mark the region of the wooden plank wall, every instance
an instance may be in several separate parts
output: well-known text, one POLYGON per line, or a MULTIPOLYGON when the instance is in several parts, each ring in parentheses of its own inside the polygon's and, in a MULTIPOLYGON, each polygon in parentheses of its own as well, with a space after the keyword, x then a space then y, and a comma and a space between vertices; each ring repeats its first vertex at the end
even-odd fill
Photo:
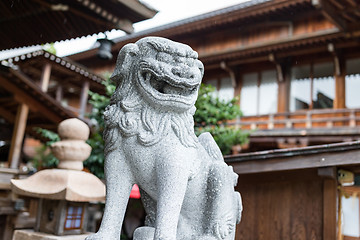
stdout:
POLYGON ((188 44, 199 53, 199 56, 205 55, 220 51, 243 47, 249 47, 257 44, 276 41, 275 40, 296 37, 304 37, 317 32, 336 28, 335 26, 327 20, 320 14, 316 14, 310 17, 303 16, 303 19, 288 21, 267 21, 252 25, 240 24, 237 28, 221 29, 215 32, 207 33, 205 38, 202 34, 201 38, 180 39, 188 44))
MULTIPOLYGON (((335 235, 324 235, 324 230, 331 228, 327 222, 324 208, 329 207, 336 211, 336 206, 325 206, 324 203, 326 191, 325 190, 324 180, 318 176, 316 170, 312 170, 290 171, 279 173, 269 173, 241 175, 237 189, 242 195, 244 208, 242 221, 237 227, 236 240, 288 240, 292 239, 303 240, 326 240, 335 239, 335 235)), ((331 196, 335 197, 332 202, 336 202, 336 191, 334 188, 331 196)), ((336 233, 336 223, 330 222, 331 225, 335 224, 334 228, 336 233)))

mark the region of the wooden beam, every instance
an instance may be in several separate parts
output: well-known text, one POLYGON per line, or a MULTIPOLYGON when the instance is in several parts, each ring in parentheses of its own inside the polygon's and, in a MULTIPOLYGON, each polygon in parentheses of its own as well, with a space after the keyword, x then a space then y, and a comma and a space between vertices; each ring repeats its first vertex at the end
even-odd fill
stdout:
POLYGON ((134 26, 133 28, 132 22, 127 19, 119 19, 117 23, 116 24, 116 28, 120 30, 122 30, 127 33, 130 34, 134 32, 134 26))
POLYGON ((359 165, 360 153, 360 149, 355 149, 357 150, 334 152, 336 153, 326 153, 288 157, 265 159, 251 160, 235 162, 228 162, 233 166, 236 173, 241 174, 255 173, 268 172, 281 171, 302 169, 309 168, 314 168, 336 166, 342 166, 359 165))
POLYGON ((353 0, 345 0, 352 6, 350 7, 357 8, 358 7, 358 3, 357 3, 353 0))
POLYGON ((16 117, 14 129, 11 143, 8 161, 10 168, 18 168, 19 165, 23 141, 26 127, 26 125, 29 109, 28 105, 24 103, 23 103, 19 105, 18 110, 16 117))
POLYGON ((312 0, 312 4, 319 9, 320 9, 323 15, 338 28, 343 31, 347 31, 348 27, 346 21, 342 18, 338 12, 340 10, 335 8, 329 1, 321 0, 312 0))
MULTIPOLYGON (((335 38, 344 34, 337 29, 329 29, 327 30, 319 31, 311 33, 298 35, 286 38, 280 38, 276 40, 270 42, 270 43, 266 41, 252 44, 245 46, 240 45, 235 47, 222 49, 217 51, 199 52, 199 59, 202 61, 214 60, 211 58, 222 58, 229 54, 236 56, 236 53, 240 53, 244 55, 253 53, 255 49, 256 52, 267 51, 273 47, 276 46, 277 49, 281 49, 282 45, 290 48, 293 44, 310 42, 317 38, 322 37, 325 41, 327 37, 331 38, 335 38)), ((266 56, 266 60, 268 60, 268 56, 266 56)))
MULTIPOLYGON (((245 58, 240 60, 236 60, 234 61, 228 62, 228 65, 231 66, 231 67, 240 65, 245 64, 260 62, 263 62, 268 61, 268 57, 266 56, 260 56, 262 57, 245 58)), ((220 68, 218 63, 214 64, 207 64, 204 62, 206 71, 207 70, 214 69, 218 69, 220 68)), ((203 59, 200 60, 204 61, 203 59)))
POLYGON ((126 0, 117 0, 120 2, 125 5, 132 10, 141 14, 148 18, 152 18, 157 12, 158 11, 150 9, 142 4, 138 1, 126 0))
MULTIPOLYGON (((18 87, 15 82, 9 81, 7 79, 0 76, 0 85, 15 95, 15 100, 21 103, 26 103, 32 111, 36 112, 39 111, 43 113, 44 117, 45 117, 52 121, 56 123, 58 123, 63 120, 63 119, 53 112, 48 109, 40 99, 36 99, 28 95, 30 94, 26 92, 18 87)), ((19 73, 18 77, 22 77, 26 78, 26 77, 19 73)), ((31 80, 25 79, 23 80, 27 81, 31 80)))
POLYGON ((284 112, 288 112, 289 110, 290 87, 291 75, 291 63, 289 59, 284 59, 280 60, 276 58, 274 54, 270 54, 269 57, 269 61, 275 64, 276 71, 277 73, 278 93, 277 112, 279 113, 284 112))
POLYGON ((86 112, 87 102, 88 98, 89 86, 89 81, 85 81, 81 90, 80 100, 80 104, 79 115, 82 119, 83 118, 86 112))
POLYGON ((0 116, 4 118, 4 119, 10 123, 14 123, 15 122, 15 118, 14 114, 10 112, 1 106, 0 107, 0 116))
POLYGON ((345 8, 341 1, 337 0, 329 0, 333 5, 342 10, 345 8))
POLYGON ((290 68, 285 68, 284 71, 284 80, 282 81, 278 81, 278 99, 277 112, 279 113, 284 112, 288 112, 289 110, 290 89, 290 68))
POLYGON ((334 55, 335 72, 334 76, 335 80, 335 94, 334 103, 333 107, 336 109, 342 109, 346 108, 346 102, 345 79, 345 74, 346 76, 345 69, 345 62, 344 58, 340 57, 338 56, 340 55, 334 55))
MULTIPOLYGON (((134 29, 131 21, 127 19, 121 19, 114 15, 110 13, 109 12, 98 5, 93 1, 92 2, 87 0, 78 0, 78 2, 81 2, 84 6, 88 7, 91 11, 94 11, 99 16, 101 12, 101 16, 109 22, 108 24, 114 24, 116 28, 117 28, 124 31, 129 34, 133 33, 134 29)), ((147 10, 146 13, 150 14, 149 15, 149 19, 155 15, 155 12, 152 12, 140 4, 137 4, 137 6, 136 11, 134 8, 133 10, 138 12, 141 8, 147 10)), ((79 15, 83 13, 77 11, 75 11, 71 9, 73 12, 79 15)), ((135 0, 130 2, 135 3, 135 0)), ((81 16, 86 17, 86 16, 81 15, 81 16)))
POLYGON ((12 102, 13 101, 13 97, 12 96, 10 97, 1 97, 0 100, 0 105, 4 104, 5 103, 12 102))
MULTIPOLYGON (((240 96, 243 84, 243 76, 244 75, 240 74, 240 71, 239 66, 237 66, 236 73, 237 78, 236 79, 237 82, 236 87, 234 93, 235 97, 236 96, 240 96)), ((236 103, 239 107, 241 103, 240 101, 242 99, 239 97, 238 97, 238 101, 236 103)))
POLYGON ((337 221, 336 217, 337 213, 337 185, 336 180, 332 179, 325 179, 323 185, 323 239, 336 239, 337 235, 337 221))
POLYGON ((229 74, 232 84, 232 86, 235 90, 237 82, 236 79, 236 74, 234 70, 235 69, 230 68, 226 63, 227 62, 224 61, 220 62, 220 67, 229 74))
POLYGON ((275 66, 277 74, 277 78, 278 82, 282 82, 284 79, 284 75, 282 65, 280 64, 278 58, 277 60, 275 56, 272 52, 270 55, 269 53, 269 60, 275 64, 275 66))
MULTIPOLYGON (((105 27, 109 27, 113 28, 114 26, 115 25, 110 22, 108 22, 104 20, 98 14, 98 17, 94 17, 90 15, 76 9, 67 5, 64 5, 67 7, 68 11, 70 11, 75 14, 95 24, 101 25, 105 27)), ((52 9, 52 4, 48 3, 47 1, 39 0, 32 0, 35 2, 49 9, 52 9)))
POLYGON ((27 127, 30 131, 31 130, 37 127, 38 128, 51 129, 55 129, 57 128, 57 124, 50 124, 39 123, 35 124, 28 124, 27 127))
POLYGON ((336 167, 321 167, 323 168, 318 168, 317 170, 318 176, 329 179, 337 179, 337 171, 336 167))
POLYGON ((46 63, 43 68, 40 81, 40 85, 41 89, 43 92, 47 92, 49 84, 50 77, 51 73, 51 64, 47 63, 46 63))

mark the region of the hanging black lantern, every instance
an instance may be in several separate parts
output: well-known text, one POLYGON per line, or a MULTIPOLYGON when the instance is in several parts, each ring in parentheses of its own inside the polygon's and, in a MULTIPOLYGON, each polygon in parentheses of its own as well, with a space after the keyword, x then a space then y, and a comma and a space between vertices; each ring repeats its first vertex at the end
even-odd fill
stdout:
POLYGON ((114 42, 106 38, 102 38, 104 39, 99 39, 96 41, 100 43, 99 49, 97 55, 99 58, 107 60, 111 60, 113 56, 112 56, 111 52, 111 48, 114 43, 114 42))

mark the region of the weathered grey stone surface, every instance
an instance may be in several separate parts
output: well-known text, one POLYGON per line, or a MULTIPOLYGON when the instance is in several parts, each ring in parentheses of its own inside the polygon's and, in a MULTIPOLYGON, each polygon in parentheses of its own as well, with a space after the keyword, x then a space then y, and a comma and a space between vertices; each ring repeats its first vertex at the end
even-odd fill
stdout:
POLYGON ((194 133, 193 122, 194 107, 203 74, 203 65, 197 58, 197 53, 187 45, 156 37, 146 37, 133 44, 128 44, 121 49, 112 78, 117 84, 117 88, 105 113, 106 129, 104 133, 105 143, 105 168, 107 188, 106 205, 103 219, 99 232, 86 239, 120 239, 120 232, 129 195, 133 184, 139 184, 142 200, 147 213, 146 222, 147 227, 138 228, 135 232, 135 240, 201 240, 220 239, 233 240, 235 236, 235 225, 240 221, 242 208, 240 193, 233 191, 238 179, 231 167, 226 165, 218 147, 210 134, 206 133, 197 138, 194 133))

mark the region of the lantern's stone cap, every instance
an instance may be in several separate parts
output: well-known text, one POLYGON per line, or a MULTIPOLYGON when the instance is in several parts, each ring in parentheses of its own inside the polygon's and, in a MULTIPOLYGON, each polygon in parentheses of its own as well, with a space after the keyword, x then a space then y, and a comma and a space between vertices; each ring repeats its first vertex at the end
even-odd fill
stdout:
POLYGON ((61 139, 63 140, 67 139, 80 140, 86 141, 87 140, 89 136, 90 130, 87 124, 80 120, 76 118, 72 118, 62 121, 58 126, 58 133, 61 139))
POLYGON ((89 233, 78 235, 74 235, 56 236, 51 234, 39 232, 34 232, 34 230, 27 229, 23 229, 21 230, 15 230, 13 236, 12 240, 83 240, 88 236, 91 234, 89 233))
POLYGON ((105 185, 95 176, 89 173, 81 171, 60 169, 49 169, 40 171, 26 179, 18 180, 12 179, 11 182, 13 192, 19 195, 40 198, 59 200, 63 200, 79 202, 104 201, 105 199, 105 185))

